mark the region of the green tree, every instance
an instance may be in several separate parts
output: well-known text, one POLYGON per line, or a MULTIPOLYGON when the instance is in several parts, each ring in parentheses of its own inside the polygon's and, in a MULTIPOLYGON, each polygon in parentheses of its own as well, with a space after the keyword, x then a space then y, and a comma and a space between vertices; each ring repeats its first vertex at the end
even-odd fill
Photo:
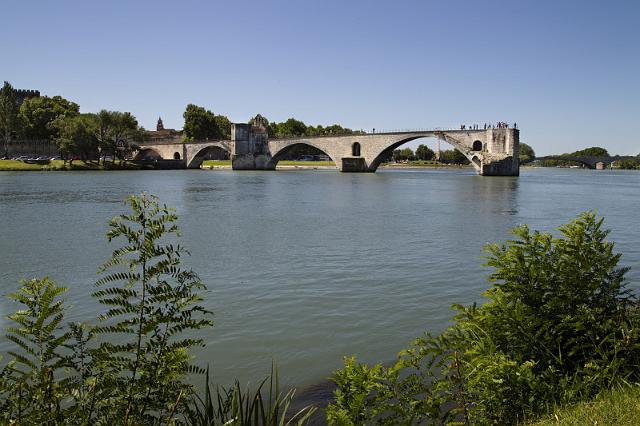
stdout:
POLYGON ((227 116, 222 115, 218 115, 214 117, 216 126, 219 131, 219 136, 221 139, 228 140, 231 138, 231 123, 227 116))
POLYGON ((19 120, 18 116, 19 108, 17 96, 15 89, 6 80, 3 86, 0 90, 0 137, 2 137, 4 148, 4 156, 8 157, 8 147, 9 143, 15 136, 19 129, 19 120))
POLYGON ((143 128, 139 126, 135 117, 130 112, 125 112, 101 110, 98 114, 95 115, 96 119, 95 135, 98 141, 98 144, 103 154, 110 154, 114 163, 115 158, 124 159, 127 154, 137 143, 142 141, 145 133, 143 128))
POLYGON ((609 156, 609 155, 608 151, 604 148, 600 147, 592 147, 581 150, 573 152, 575 153, 568 154, 566 155, 573 156, 586 156, 601 157, 605 157, 609 156))
POLYGON ((536 157, 535 158, 535 153, 532 147, 525 143, 521 142, 519 146, 519 159, 521 164, 525 164, 534 161, 536 157))
POLYGON ((435 155, 434 151, 429 148, 428 146, 422 144, 421 143, 416 150, 416 157, 421 160, 425 161, 432 160, 435 156, 435 155))
POLYGON ((54 139, 57 135, 57 127, 53 125, 54 121, 59 117, 70 117, 79 115, 79 106, 75 103, 58 96, 51 97, 44 96, 25 99, 19 110, 19 117, 22 127, 22 134, 29 139, 54 139))
POLYGON ((293 118, 289 118, 284 122, 276 124, 276 137, 284 137, 305 136, 307 131, 307 126, 301 121, 297 120, 293 118))
POLYGON ((183 115, 185 122, 183 128, 186 140, 191 141, 197 140, 216 139, 222 138, 222 133, 216 121, 215 115, 210 111, 202 107, 192 104, 188 104, 183 115))
POLYGON ((466 156, 456 149, 448 150, 441 151, 440 156, 440 162, 448 164, 469 164, 469 161, 466 156))
POLYGON ((78 156, 84 161, 91 159, 96 157, 98 152, 98 139, 96 135, 98 125, 96 117, 92 114, 72 116, 72 115, 67 116, 63 115, 54 120, 51 127, 55 128, 58 135, 54 140, 60 151, 66 154, 65 157, 70 157, 72 162, 73 156, 78 156))
POLYGON ((626 159, 617 161, 614 163, 614 167, 620 169, 625 169, 629 170, 640 169, 640 158, 634 158, 630 159, 626 159))
POLYGON ((398 161, 409 161, 415 159, 414 151, 410 148, 405 148, 403 149, 398 149, 393 151, 393 160, 397 162, 398 161))

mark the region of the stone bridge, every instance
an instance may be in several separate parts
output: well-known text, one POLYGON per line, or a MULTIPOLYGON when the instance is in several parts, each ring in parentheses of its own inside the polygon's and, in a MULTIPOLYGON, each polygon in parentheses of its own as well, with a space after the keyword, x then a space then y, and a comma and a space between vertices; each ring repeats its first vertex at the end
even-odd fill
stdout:
POLYGON ((233 170, 275 170, 278 161, 295 146, 306 145, 320 150, 330 157, 341 172, 375 172, 381 162, 390 158, 393 150, 406 143, 419 138, 434 137, 446 141, 468 158, 478 174, 486 176, 517 176, 519 172, 519 129, 459 130, 441 130, 307 137, 279 139, 268 139, 265 127, 257 119, 257 124, 232 124, 232 141, 201 141, 189 143, 153 143, 142 145, 136 158, 153 157, 167 159, 182 159, 187 168, 198 168, 209 151, 216 149, 222 149, 230 154, 233 170))
POLYGON ((608 167, 613 163, 617 161, 632 159, 637 158, 632 156, 546 156, 544 157, 536 157, 536 161, 552 160, 556 160, 569 161, 576 162, 584 165, 591 169, 596 169, 598 163, 602 163, 603 167, 608 167))

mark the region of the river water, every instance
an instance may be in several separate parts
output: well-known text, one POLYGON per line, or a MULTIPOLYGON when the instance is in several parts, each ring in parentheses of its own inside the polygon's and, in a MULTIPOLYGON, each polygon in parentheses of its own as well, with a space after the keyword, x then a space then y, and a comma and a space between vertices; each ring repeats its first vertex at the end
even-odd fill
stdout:
MULTIPOLYGON (((480 293, 488 287, 481 251, 486 243, 507 239, 510 228, 525 222, 535 229, 552 230, 584 210, 594 209, 604 216, 618 250, 624 253, 622 263, 633 267, 628 277, 634 290, 640 287, 640 172, 553 169, 523 169, 521 177, 478 177, 469 169, 421 169, 417 170, 382 170, 374 174, 343 174, 333 171, 234 172, 230 171, 63 172, 0 172, 0 292, 4 295, 17 289, 19 279, 46 276, 68 287, 69 320, 91 321, 102 308, 90 297, 98 268, 116 246, 106 242, 107 220, 126 210, 121 201, 129 194, 147 191, 177 209, 184 244, 193 255, 185 261, 206 282, 205 305, 215 312, 215 326, 203 334, 207 346, 196 353, 200 364, 211 364, 217 382, 257 380, 269 372, 272 359, 278 363, 282 382, 303 387, 321 381, 342 364, 343 355, 355 354, 364 361, 388 361, 411 340, 426 330, 440 331, 451 317, 450 304, 481 301, 480 293)), ((16 307, 2 299, 0 325, 7 326, 5 316, 16 307)), ((0 354, 9 348, 7 340, 0 336, 0 354)))

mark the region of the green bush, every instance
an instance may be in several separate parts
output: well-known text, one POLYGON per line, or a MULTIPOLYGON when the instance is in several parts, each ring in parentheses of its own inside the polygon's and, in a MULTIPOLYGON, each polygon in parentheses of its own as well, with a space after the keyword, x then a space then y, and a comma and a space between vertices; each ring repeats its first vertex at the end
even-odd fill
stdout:
POLYGON ((548 233, 531 232, 525 225, 514 229, 515 239, 487 246, 487 266, 493 268, 489 278, 493 286, 483 295, 489 300, 481 306, 456 306, 455 324, 437 336, 426 334, 401 353, 395 365, 366 383, 365 390, 358 397, 367 407, 353 411, 354 404, 341 396, 355 385, 347 379, 364 381, 357 373, 368 369, 351 359, 336 375, 337 390, 335 402, 328 408, 327 419, 331 424, 368 423, 391 424, 435 423, 496 424, 514 424, 548 411, 554 405, 589 398, 621 381, 635 381, 639 379, 640 346, 638 305, 626 289, 625 274, 629 269, 618 267, 621 255, 614 253, 614 244, 605 240, 608 234, 594 213, 583 213, 575 220, 559 228, 561 236, 555 237, 548 233))

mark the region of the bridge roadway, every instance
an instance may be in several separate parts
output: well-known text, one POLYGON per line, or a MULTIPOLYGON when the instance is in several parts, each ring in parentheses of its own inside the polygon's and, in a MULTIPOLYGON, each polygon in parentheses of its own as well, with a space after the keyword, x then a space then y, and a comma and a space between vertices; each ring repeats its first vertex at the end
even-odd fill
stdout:
POLYGON ((233 168, 239 170, 274 170, 278 162, 295 146, 306 145, 320 150, 330 157, 340 171, 347 172, 375 172, 382 161, 391 157, 393 150, 406 143, 419 138, 435 137, 448 143, 467 157, 480 175, 513 176, 519 175, 519 129, 457 130, 434 130, 362 134, 338 135, 267 139, 266 132, 251 126, 235 124, 231 126, 246 126, 232 128, 233 140, 209 141, 200 141, 184 143, 166 142, 156 142, 143 144, 136 158, 148 158, 179 159, 184 160, 186 168, 198 168, 211 150, 221 149, 229 153, 232 159, 233 168))

